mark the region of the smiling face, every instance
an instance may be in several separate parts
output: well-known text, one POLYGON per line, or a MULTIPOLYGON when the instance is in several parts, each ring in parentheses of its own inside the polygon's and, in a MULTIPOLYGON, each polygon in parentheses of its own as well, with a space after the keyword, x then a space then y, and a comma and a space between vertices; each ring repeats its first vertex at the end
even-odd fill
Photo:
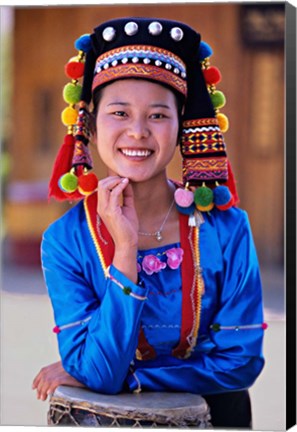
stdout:
POLYGON ((128 178, 134 182, 146 181, 153 177, 160 175, 165 175, 167 166, 174 154, 176 148, 179 126, 177 103, 174 93, 161 85, 144 80, 127 79, 116 81, 103 89, 97 110, 96 125, 97 135, 96 133, 97 146, 100 157, 107 167, 110 175, 117 175, 128 178))

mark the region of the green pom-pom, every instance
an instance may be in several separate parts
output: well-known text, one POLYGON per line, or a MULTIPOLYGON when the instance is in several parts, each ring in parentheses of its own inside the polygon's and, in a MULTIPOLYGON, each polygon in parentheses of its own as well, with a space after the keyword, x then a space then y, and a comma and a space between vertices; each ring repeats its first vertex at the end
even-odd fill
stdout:
POLYGON ((130 295, 131 291, 132 292, 131 288, 127 287, 124 287, 123 290, 124 294, 129 295, 130 295))
POLYGON ((78 183, 78 179, 76 175, 72 173, 66 173, 60 178, 59 182, 59 186, 61 190, 67 193, 71 193, 75 191, 77 189, 78 183))
POLYGON ((63 91, 63 97, 65 102, 71 104, 75 104, 79 102, 81 100, 82 86, 79 84, 78 84, 69 83, 65 85, 63 91))
POLYGON ((194 198, 195 204, 204 207, 209 206, 213 201, 213 190, 205 186, 203 186, 198 188, 197 188, 194 194, 194 198))
POLYGON ((211 326, 212 330, 216 332, 220 331, 220 324, 216 323, 211 326))
POLYGON ((211 101, 214 107, 214 108, 218 109, 223 107, 225 105, 226 101, 225 95, 220 91, 217 90, 210 94, 211 101))

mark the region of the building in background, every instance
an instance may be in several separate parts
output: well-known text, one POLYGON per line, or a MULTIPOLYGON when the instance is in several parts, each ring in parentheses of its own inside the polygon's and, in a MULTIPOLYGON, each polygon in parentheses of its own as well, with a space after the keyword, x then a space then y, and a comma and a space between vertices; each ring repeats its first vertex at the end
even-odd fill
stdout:
MULTIPOLYGON (((230 129, 225 135, 228 151, 238 183, 240 206, 248 211, 261 265, 282 266, 284 257, 284 149, 285 145, 284 126, 284 59, 285 3, 201 3, 94 6, 40 7, 13 7, 12 48, 12 93, 10 115, 10 125, 5 144, 10 157, 10 172, 4 189, 5 235, 6 258, 18 264, 40 265, 39 248, 43 230, 55 219, 66 211, 70 204, 47 202, 47 186, 54 160, 66 131, 60 120, 60 114, 65 106, 62 96, 62 89, 68 80, 64 74, 64 65, 76 52, 73 43, 82 34, 89 32, 102 21, 122 16, 147 16, 181 20, 195 28, 212 47, 214 52, 210 62, 219 68, 222 74, 222 81, 217 87, 226 94, 227 104, 222 110, 230 119, 230 129)), ((178 151, 170 169, 170 175, 177 180, 181 177, 180 159, 178 151)), ((106 174, 97 152, 93 151, 96 172, 100 178, 106 174)))

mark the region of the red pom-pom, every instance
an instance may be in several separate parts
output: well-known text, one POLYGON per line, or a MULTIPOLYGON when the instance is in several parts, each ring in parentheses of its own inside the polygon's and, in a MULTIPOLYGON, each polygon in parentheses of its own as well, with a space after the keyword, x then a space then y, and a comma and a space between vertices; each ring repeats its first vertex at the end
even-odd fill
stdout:
POLYGON ((218 68, 212 66, 206 69, 203 69, 203 73, 204 77, 205 80, 208 85, 214 85, 220 82, 221 80, 221 74, 218 68))
POLYGON ((90 173, 84 174, 78 177, 78 189, 81 194, 86 195, 90 194, 91 193, 97 188, 98 184, 98 179, 96 175, 92 172, 90 173))
POLYGON ((81 78, 84 74, 84 63, 82 62, 72 62, 74 61, 67 63, 65 66, 65 73, 69 78, 77 80, 77 79, 81 78))
POLYGON ((60 177, 71 169, 73 153, 74 149, 74 138, 72 134, 68 134, 64 137, 64 141, 59 151, 55 161, 51 177, 49 184, 49 191, 48 198, 53 197, 58 200, 63 200, 67 199, 65 194, 60 188, 58 184, 60 177))
POLYGON ((268 328, 268 324, 267 323, 263 323, 262 325, 262 329, 265 330, 268 328))
POLYGON ((57 334, 61 332, 60 328, 58 327, 60 326, 56 326, 53 328, 53 332, 57 334))

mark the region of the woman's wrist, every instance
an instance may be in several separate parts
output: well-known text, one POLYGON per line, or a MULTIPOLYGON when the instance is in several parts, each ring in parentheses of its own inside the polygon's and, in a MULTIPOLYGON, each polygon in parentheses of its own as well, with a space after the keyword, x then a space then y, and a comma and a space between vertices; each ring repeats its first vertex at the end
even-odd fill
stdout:
POLYGON ((122 273, 134 283, 137 283, 138 278, 137 265, 137 248, 128 247, 124 248, 116 248, 113 260, 113 265, 122 273))

